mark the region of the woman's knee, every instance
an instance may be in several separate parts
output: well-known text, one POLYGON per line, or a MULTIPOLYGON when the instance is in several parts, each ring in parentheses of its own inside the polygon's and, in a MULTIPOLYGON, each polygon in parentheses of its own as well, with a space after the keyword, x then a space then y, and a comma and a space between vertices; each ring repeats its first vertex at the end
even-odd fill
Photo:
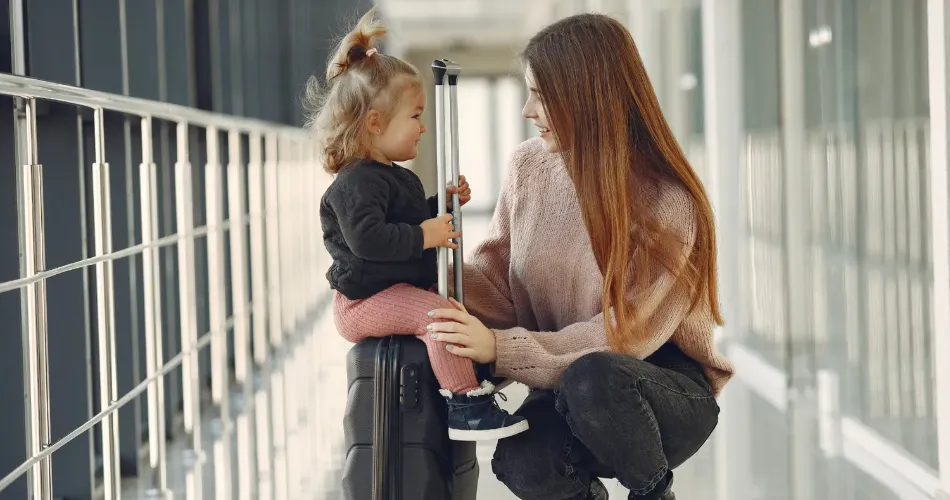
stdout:
POLYGON ((494 456, 491 463, 492 470, 498 480, 519 498, 528 500, 551 498, 552 490, 563 486, 564 478, 558 473, 557 466, 553 461, 561 458, 561 454, 548 449, 541 450, 536 447, 526 446, 511 437, 498 442, 494 456))
POLYGON ((574 361, 562 374, 558 386, 558 392, 561 398, 592 405, 601 398, 610 398, 611 380, 615 378, 619 362, 628 361, 626 356, 608 352, 594 352, 583 356, 574 361))

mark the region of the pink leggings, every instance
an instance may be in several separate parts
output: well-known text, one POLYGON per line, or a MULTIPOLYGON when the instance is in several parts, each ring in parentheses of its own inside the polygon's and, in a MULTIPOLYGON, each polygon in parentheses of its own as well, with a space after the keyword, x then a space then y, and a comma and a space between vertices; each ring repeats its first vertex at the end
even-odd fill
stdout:
POLYGON ((437 294, 406 284, 397 284, 367 299, 351 300, 339 293, 334 294, 334 320, 340 336, 354 343, 369 337, 383 337, 395 334, 415 335, 426 343, 433 370, 441 387, 456 394, 479 388, 471 359, 456 356, 447 351, 444 343, 431 339, 425 326, 434 321, 426 314, 433 309, 452 308, 451 303, 437 294))

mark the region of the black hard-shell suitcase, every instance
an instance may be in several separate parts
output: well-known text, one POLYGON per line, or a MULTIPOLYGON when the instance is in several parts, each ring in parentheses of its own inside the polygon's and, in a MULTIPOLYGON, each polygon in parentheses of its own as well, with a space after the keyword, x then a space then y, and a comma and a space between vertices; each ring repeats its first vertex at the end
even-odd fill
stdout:
MULTIPOLYGON (((396 335, 391 337, 364 340, 349 350, 347 364, 349 386, 344 426, 346 453, 342 482, 345 500, 476 500, 479 469, 474 442, 451 441, 448 437, 446 401, 438 392, 439 387, 429 361, 425 344, 413 335, 396 335)), ((453 180, 458 178, 457 79, 461 69, 456 63, 444 59, 432 62, 436 93, 438 186, 446 186, 449 169, 453 180), (447 86, 449 99, 447 128, 444 98, 447 86), (445 140, 445 128, 451 130, 450 141, 445 140)), ((448 248, 438 248, 438 292, 445 298, 448 294, 448 248)), ((461 237, 452 256, 456 271, 454 297, 463 302, 461 237)), ((461 214, 458 196, 454 195, 452 201, 455 228, 461 230, 461 214)), ((447 204, 443 187, 439 194, 440 216, 447 204)))
POLYGON ((347 455, 343 473, 344 497, 349 500, 475 500, 479 471, 474 442, 456 442, 448 439, 446 402, 438 392, 439 388, 429 362, 425 344, 413 336, 394 336, 362 341, 350 350, 347 362, 349 393, 345 416, 345 434, 347 455))

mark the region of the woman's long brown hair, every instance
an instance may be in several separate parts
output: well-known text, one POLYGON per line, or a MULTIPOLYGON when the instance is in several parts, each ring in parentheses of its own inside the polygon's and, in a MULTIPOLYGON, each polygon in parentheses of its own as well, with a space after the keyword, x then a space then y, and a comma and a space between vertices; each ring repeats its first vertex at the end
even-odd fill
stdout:
POLYGON ((718 305, 715 231, 713 215, 704 188, 686 158, 663 115, 632 36, 622 24, 610 17, 594 14, 583 14, 562 19, 534 35, 521 56, 532 72, 549 122, 575 185, 597 263, 604 277, 603 306, 608 341, 612 349, 623 353, 652 332, 641 331, 641 319, 628 297, 629 274, 633 271, 643 281, 658 263, 677 277, 677 283, 690 295, 692 308, 707 299, 715 321, 722 323, 718 305), (684 188, 691 198, 697 215, 695 244, 685 265, 682 261, 683 242, 674 242, 653 211, 650 196, 640 195, 662 184, 674 183, 684 188), (616 327, 609 319, 612 306, 616 327))

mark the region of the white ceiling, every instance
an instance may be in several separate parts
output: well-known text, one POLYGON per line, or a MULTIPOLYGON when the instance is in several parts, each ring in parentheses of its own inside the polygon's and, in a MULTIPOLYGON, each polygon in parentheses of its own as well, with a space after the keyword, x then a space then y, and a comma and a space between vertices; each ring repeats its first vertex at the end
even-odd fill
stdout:
POLYGON ((630 0, 377 0, 379 10, 391 29, 389 39, 402 49, 430 48, 449 45, 482 46, 502 46, 519 45, 540 28, 561 17, 587 10, 614 12, 625 7, 630 0))

